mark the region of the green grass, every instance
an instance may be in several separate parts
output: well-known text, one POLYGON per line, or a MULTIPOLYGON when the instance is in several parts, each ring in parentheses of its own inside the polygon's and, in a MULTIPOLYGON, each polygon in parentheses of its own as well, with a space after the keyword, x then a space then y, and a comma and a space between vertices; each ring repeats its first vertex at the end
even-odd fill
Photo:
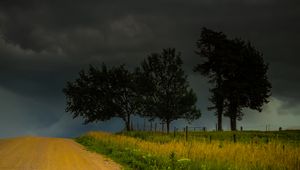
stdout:
MULTIPOLYGON (((139 150, 136 143, 140 143, 142 141, 148 142, 160 144, 168 143, 174 141, 180 141, 187 144, 184 132, 178 132, 169 134, 158 132, 130 131, 132 132, 125 132, 117 133, 116 135, 126 136, 135 139, 135 144, 117 141, 112 138, 103 140, 100 138, 97 139, 89 135, 84 135, 75 139, 79 143, 85 146, 89 150, 106 155, 115 161, 123 165, 124 169, 143 170, 197 170, 217 170, 222 169, 226 170, 231 169, 233 165, 226 162, 222 162, 218 161, 218 158, 208 160, 206 159, 197 161, 183 158, 178 156, 175 152, 157 155, 150 154, 143 150, 139 150)), ((298 148, 300 145, 300 131, 277 131, 268 132, 254 131, 232 132, 228 131, 222 132, 192 132, 194 131, 188 133, 188 141, 203 141, 204 143, 208 143, 216 141, 220 141, 220 146, 224 142, 233 142, 233 135, 235 135, 237 143, 246 143, 256 144, 260 147, 270 142, 284 143, 289 146, 294 146, 298 148)), ((252 166, 253 167, 249 169, 266 169, 257 164, 252 166)))
POLYGON ((192 162, 188 159, 177 159, 175 153, 171 153, 168 157, 164 157, 154 156, 150 154, 134 148, 134 147, 124 147, 116 145, 113 142, 109 143, 100 140, 96 140, 95 138, 88 136, 82 136, 74 139, 79 143, 86 147, 88 150, 97 152, 98 153, 103 154, 109 157, 118 163, 122 165, 125 170, 187 170, 198 169, 198 163, 192 162))
MULTIPOLYGON (((196 140, 209 142, 214 140, 221 141, 234 141, 234 134, 237 142, 249 143, 253 142, 260 143, 265 143, 273 141, 278 141, 286 143, 300 145, 300 131, 296 130, 292 130, 290 131, 270 131, 266 132, 260 131, 235 131, 237 132, 227 131, 220 132, 212 131, 208 132, 198 131, 192 131, 188 132, 188 140, 196 140)), ((117 133, 124 135, 144 140, 153 142, 164 143, 169 142, 173 140, 186 140, 185 132, 171 132, 169 134, 158 132, 133 131, 132 131, 128 132, 123 132, 117 133)))

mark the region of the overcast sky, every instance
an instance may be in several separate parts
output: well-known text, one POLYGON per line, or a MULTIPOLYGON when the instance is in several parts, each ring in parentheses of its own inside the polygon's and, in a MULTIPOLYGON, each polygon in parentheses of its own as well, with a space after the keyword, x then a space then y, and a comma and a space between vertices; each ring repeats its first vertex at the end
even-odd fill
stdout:
MULTIPOLYGON (((203 112, 202 117, 194 122, 191 126, 206 126, 210 129, 215 127, 216 119, 212 113, 207 111, 209 94, 207 80, 199 75, 192 72, 192 68, 199 62, 199 57, 194 54, 195 42, 199 37, 202 26, 223 32, 232 38, 237 37, 251 41, 264 55, 264 60, 270 64, 269 77, 273 87, 269 105, 265 105, 262 113, 248 110, 244 110, 245 114, 243 121, 238 122, 238 126, 244 125, 244 129, 265 129, 266 124, 270 124, 272 129, 278 129, 279 125, 285 128, 300 128, 300 69, 299 65, 300 61, 300 0, 184 0, 118 1, 43 0, 29 0, 25 1, 9 0, 0 0, 0 137, 9 137, 21 135, 68 136, 77 136, 89 130, 100 130, 117 131, 123 129, 123 122, 118 119, 90 125, 82 125, 82 119, 73 120, 70 114, 65 112, 65 100, 62 90, 67 81, 74 80, 78 75, 79 70, 86 67, 90 64, 99 64, 104 63, 110 65, 126 64, 128 68, 135 68, 149 53, 158 52, 163 48, 173 47, 182 52, 182 58, 184 62, 184 68, 189 77, 191 86, 198 94, 198 106, 203 112)), ((172 125, 181 126, 185 125, 186 121, 176 121, 172 125)), ((228 130, 228 118, 224 118, 224 128, 228 130)))

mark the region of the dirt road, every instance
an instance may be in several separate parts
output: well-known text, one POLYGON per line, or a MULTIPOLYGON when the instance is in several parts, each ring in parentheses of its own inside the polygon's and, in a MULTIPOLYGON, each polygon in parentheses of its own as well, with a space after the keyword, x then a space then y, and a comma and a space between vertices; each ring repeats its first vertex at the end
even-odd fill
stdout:
POLYGON ((17 138, 5 139, 0 139, 0 170, 117 170, 121 169, 119 165, 104 157, 98 154, 87 151, 82 146, 70 139, 58 138, 32 137, 21 137, 17 138))

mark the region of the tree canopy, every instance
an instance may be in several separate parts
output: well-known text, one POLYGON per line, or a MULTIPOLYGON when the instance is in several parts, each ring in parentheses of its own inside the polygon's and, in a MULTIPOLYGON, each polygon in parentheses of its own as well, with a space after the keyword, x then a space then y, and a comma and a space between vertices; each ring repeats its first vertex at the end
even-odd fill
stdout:
POLYGON ((143 91, 149 92, 144 94, 144 101, 147 105, 145 111, 145 115, 155 118, 157 117, 167 124, 167 132, 169 132, 169 126, 172 121, 177 119, 184 118, 188 120, 193 120, 199 118, 201 114, 199 110, 195 106, 197 99, 196 95, 190 87, 187 81, 187 77, 184 72, 182 68, 183 63, 180 57, 181 54, 176 52, 176 50, 171 48, 163 49, 162 53, 154 53, 148 56, 148 58, 142 62, 140 73, 144 82, 147 82, 147 89, 143 91))
POLYGON ((210 90, 212 94, 210 100, 213 105, 209 107, 209 110, 213 110, 216 109, 216 114, 218 121, 218 130, 222 132, 222 118, 224 107, 224 101, 225 101, 223 88, 224 76, 224 70, 226 67, 226 59, 230 53, 228 53, 229 47, 228 49, 229 42, 226 35, 221 32, 217 32, 210 30, 206 28, 202 28, 201 37, 196 43, 197 47, 196 54, 199 55, 201 63, 196 65, 194 68, 194 72, 200 72, 204 76, 209 78, 209 82, 213 84, 213 86, 210 90))
POLYGON ((268 103, 268 98, 271 94, 271 84, 268 80, 267 74, 268 66, 264 61, 262 55, 250 42, 246 42, 240 39, 231 39, 232 47, 228 61, 228 66, 224 73, 225 81, 223 86, 225 93, 225 97, 227 100, 227 107, 225 115, 226 116, 230 117, 231 123, 231 129, 236 131, 236 119, 241 120, 243 115, 242 110, 244 108, 248 108, 256 110, 260 112, 262 111, 262 106, 266 103, 268 103))
POLYGON ((123 65, 109 69, 103 64, 100 69, 94 66, 90 66, 88 71, 86 73, 83 69, 79 74, 79 77, 73 82, 68 82, 66 87, 63 90, 66 96, 67 100, 67 106, 66 111, 72 113, 74 118, 80 116, 85 120, 85 123, 87 123, 107 120, 113 117, 120 117, 125 122, 127 130, 130 130, 130 116, 136 114, 140 111, 141 107, 139 96, 136 90, 137 85, 135 81, 136 77, 134 73, 132 73, 125 69, 123 65))
POLYGON ((243 115, 242 110, 244 107, 261 111, 263 104, 268 102, 268 98, 270 95, 271 84, 268 80, 267 74, 268 66, 264 61, 262 55, 250 42, 246 42, 240 39, 228 39, 226 35, 221 32, 217 32, 204 28, 203 28, 200 40, 196 43, 199 50, 197 53, 203 59, 201 63, 196 66, 194 70, 209 78, 209 82, 213 83, 214 87, 209 90, 212 92, 211 101, 213 105, 211 109, 217 109, 218 123, 219 130, 222 130, 221 126, 222 120, 222 113, 226 116, 230 117, 231 127, 232 130, 236 130, 236 119, 241 120, 243 115))

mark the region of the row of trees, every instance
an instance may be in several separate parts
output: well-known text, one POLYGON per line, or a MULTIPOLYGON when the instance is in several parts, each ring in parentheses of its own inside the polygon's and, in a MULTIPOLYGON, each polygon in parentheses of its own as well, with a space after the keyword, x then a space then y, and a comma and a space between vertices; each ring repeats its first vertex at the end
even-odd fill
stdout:
POLYGON ((148 56, 148 58, 142 62, 140 67, 131 72, 124 67, 124 65, 113 67, 109 69, 104 63, 100 69, 91 65, 88 71, 82 70, 79 74, 79 78, 72 82, 68 82, 66 88, 63 90, 67 98, 67 111, 72 113, 74 118, 79 116, 83 117, 86 123, 108 120, 113 117, 119 117, 123 119, 126 125, 126 129, 130 131, 130 119, 132 115, 137 115, 147 117, 151 120, 158 118, 167 125, 167 132, 169 132, 169 126, 172 121, 181 118, 189 120, 193 120, 200 117, 200 112, 195 106, 197 99, 196 95, 190 87, 187 81, 187 77, 182 68, 183 63, 180 57, 180 53, 177 53, 175 49, 169 49, 162 50, 162 53, 154 53, 148 56))
MULTIPOLYGON (((68 82, 66 87, 63 90, 67 99, 67 106, 66 111, 72 113, 74 118, 79 116, 84 118, 85 123, 104 121, 114 117, 119 117, 124 120, 127 130, 130 130, 130 119, 133 115, 137 115, 148 118, 151 120, 158 118, 167 125, 167 131, 169 132, 170 123, 175 120, 183 118, 189 121, 197 119, 201 116, 200 110, 196 108, 197 97, 189 85, 185 74, 182 67, 183 63, 181 58, 181 54, 174 49, 168 48, 159 53, 151 53, 133 72, 126 69, 124 65, 108 68, 104 63, 100 68, 91 65, 87 71, 82 70, 79 74, 79 78, 72 82, 68 82)), ((212 84, 210 101, 213 105, 208 109, 215 109, 218 120, 218 130, 222 130, 222 116, 224 115, 229 117, 231 121, 231 129, 236 131, 236 120, 243 118, 242 109, 246 107, 261 111, 262 106, 270 95, 270 90, 271 86, 266 75, 269 66, 263 62, 262 54, 255 49, 251 44, 238 39, 229 39, 222 33, 203 28, 200 39, 197 42, 198 49, 196 53, 201 57, 200 63, 193 70, 209 78, 209 82, 212 84)))

